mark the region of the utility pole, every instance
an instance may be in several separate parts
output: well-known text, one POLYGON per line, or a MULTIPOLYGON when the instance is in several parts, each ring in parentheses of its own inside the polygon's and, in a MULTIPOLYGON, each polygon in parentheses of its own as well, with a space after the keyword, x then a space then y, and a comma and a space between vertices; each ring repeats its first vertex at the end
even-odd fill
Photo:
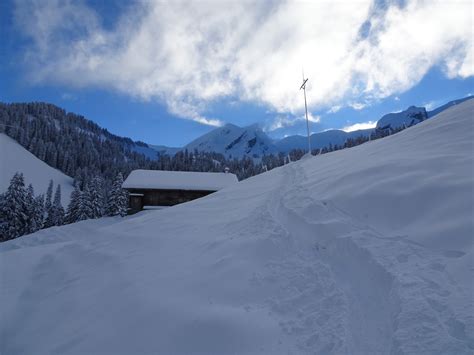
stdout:
POLYGON ((307 128, 308 148, 308 154, 311 155, 311 147, 310 136, 309 123, 307 106, 306 91, 306 84, 309 79, 304 77, 304 71, 303 74, 303 82, 300 88, 300 91, 302 88, 304 93, 305 109, 306 118, 307 128))

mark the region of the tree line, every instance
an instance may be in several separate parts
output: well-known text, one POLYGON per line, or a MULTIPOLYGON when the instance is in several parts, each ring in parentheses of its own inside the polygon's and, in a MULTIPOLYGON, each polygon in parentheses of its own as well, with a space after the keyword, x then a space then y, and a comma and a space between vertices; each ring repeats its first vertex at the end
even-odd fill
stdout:
POLYGON ((74 189, 70 197, 70 201, 66 210, 62 207, 61 198, 61 185, 57 184, 53 198, 54 183, 51 179, 46 193, 46 197, 42 194, 35 196, 32 184, 25 186, 24 177, 22 173, 17 172, 12 178, 6 192, 0 195, 0 242, 16 238, 23 235, 33 233, 41 229, 68 224, 88 219, 93 219, 105 216, 125 216, 127 212, 128 197, 126 191, 122 189, 123 178, 122 174, 118 173, 107 196, 103 196, 103 181, 101 177, 95 177, 81 188, 79 183, 74 183, 74 189))

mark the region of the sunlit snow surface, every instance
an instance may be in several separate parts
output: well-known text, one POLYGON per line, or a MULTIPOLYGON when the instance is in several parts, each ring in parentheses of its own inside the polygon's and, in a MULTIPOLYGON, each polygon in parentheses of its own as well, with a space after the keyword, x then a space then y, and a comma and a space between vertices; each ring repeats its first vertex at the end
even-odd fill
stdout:
POLYGON ((148 211, 123 219, 108 218, 48 229, 0 245, 1 294, 0 353, 6 354, 470 354, 474 351, 473 259, 473 132, 474 100, 469 100, 399 134, 353 148, 303 160, 241 182, 200 200, 158 211, 148 211))

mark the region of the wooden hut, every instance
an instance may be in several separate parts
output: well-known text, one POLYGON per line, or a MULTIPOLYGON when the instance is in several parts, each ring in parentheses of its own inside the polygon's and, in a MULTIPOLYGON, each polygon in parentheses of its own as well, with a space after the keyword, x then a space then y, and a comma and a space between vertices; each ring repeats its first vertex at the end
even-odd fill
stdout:
POLYGON ((143 209, 147 206, 171 206, 189 201, 205 196, 239 181, 235 175, 227 172, 221 173, 186 172, 176 171, 141 170, 133 170, 121 186, 129 192, 129 209, 130 213, 135 213, 143 209))

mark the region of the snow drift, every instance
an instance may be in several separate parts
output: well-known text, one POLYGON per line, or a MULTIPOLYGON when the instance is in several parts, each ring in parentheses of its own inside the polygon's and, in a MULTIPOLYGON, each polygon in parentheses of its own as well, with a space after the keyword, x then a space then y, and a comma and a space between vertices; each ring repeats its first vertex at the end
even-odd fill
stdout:
POLYGON ((35 195, 45 194, 50 180, 52 179, 54 183, 54 190, 58 184, 60 184, 62 192, 61 196, 63 208, 66 208, 69 202, 69 198, 73 188, 73 179, 48 165, 29 152, 13 139, 0 132, 0 193, 6 192, 11 179, 16 172, 20 172, 24 174, 26 186, 31 183, 34 188, 35 195))
POLYGON ((474 100, 469 100, 401 133, 353 148, 303 160, 238 183, 205 198, 160 211, 149 211, 123 219, 107 218, 47 229, 0 245, 2 300, 1 304, 1 352, 7 354, 150 354, 434 354, 470 354, 474 351, 473 260, 473 132, 474 100))

